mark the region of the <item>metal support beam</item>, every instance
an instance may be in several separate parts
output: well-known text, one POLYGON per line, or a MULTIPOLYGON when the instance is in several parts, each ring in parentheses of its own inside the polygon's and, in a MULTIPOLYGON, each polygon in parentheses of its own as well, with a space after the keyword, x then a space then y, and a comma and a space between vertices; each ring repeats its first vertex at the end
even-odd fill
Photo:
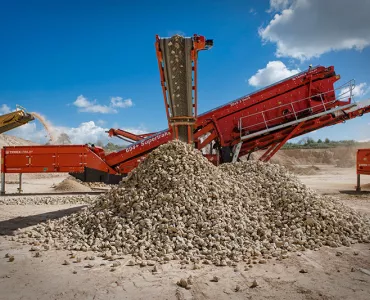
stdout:
POLYGON ((237 160, 238 159, 240 150, 242 146, 242 142, 240 142, 234 146, 233 150, 233 154, 232 163, 235 163, 237 160))
POLYGON ((305 122, 301 122, 279 143, 277 143, 275 147, 268 150, 269 152, 268 154, 267 152, 259 159, 265 162, 269 161, 274 154, 293 136, 301 127, 304 123, 305 122))
POLYGON ((5 195, 5 151, 3 147, 1 150, 1 167, 0 165, 1 173, 1 188, 0 193, 1 195, 5 195))
POLYGON ((357 174, 357 181, 356 192, 361 192, 360 178, 360 174, 357 174))
POLYGON ((1 172, 1 189, 0 193, 1 195, 5 195, 5 173, 3 172, 1 172))
POLYGON ((22 187, 22 173, 19 173, 19 182, 18 193, 22 193, 23 192, 22 187))
POLYGON ((270 145, 266 151, 260 158, 259 160, 264 161, 265 159, 272 150, 273 152, 273 150, 278 144, 279 143, 274 143, 270 145))
POLYGON ((198 144, 198 149, 200 150, 202 149, 214 140, 217 136, 216 132, 214 131, 212 131, 208 136, 208 137, 203 140, 203 141, 198 144))

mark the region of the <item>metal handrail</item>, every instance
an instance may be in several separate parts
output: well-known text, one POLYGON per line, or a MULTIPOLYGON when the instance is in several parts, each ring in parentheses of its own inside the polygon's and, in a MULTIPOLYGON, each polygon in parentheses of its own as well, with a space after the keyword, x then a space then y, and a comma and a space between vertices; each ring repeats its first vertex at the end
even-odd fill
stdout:
MULTIPOLYGON (((275 86, 283 82, 291 79, 295 77, 299 77, 301 75, 310 71, 310 69, 305 69, 307 70, 301 71, 301 72, 285 78, 279 81, 273 83, 267 86, 265 86, 250 93, 236 99, 230 101, 225 104, 223 104, 214 108, 199 115, 200 116, 202 116, 211 112, 219 109, 226 106, 239 101, 246 98, 251 97, 256 94, 273 86, 275 86)), ((315 65, 311 70, 313 70, 321 66, 319 65, 315 65)))
POLYGON ((355 86, 355 81, 352 79, 339 87, 326 92, 321 93, 317 94, 301 99, 288 103, 283 104, 269 109, 246 116, 240 118, 238 123, 238 127, 240 132, 240 137, 246 129, 247 132, 251 131, 251 128, 259 126, 264 123, 265 129, 269 129, 268 124, 269 123, 276 120, 292 116, 298 121, 298 115, 306 111, 310 111, 314 108, 320 107, 327 111, 327 105, 331 104, 340 100, 347 98, 347 94, 349 93, 349 99, 352 99, 353 95, 353 90, 355 86), (309 107, 299 111, 295 110, 293 105, 299 102, 307 100, 314 97, 320 97, 321 103, 317 105, 309 107), (286 107, 289 106, 292 108, 292 112, 287 114, 282 115, 276 118, 266 120, 265 114, 270 111, 276 110, 282 107, 286 107), (264 121, 249 126, 243 127, 242 125, 243 119, 252 117, 257 115, 261 115, 264 121), (323 95, 340 90, 346 89, 344 88, 348 88, 348 90, 340 93, 338 97, 337 96, 335 100, 325 103, 323 99, 323 95))

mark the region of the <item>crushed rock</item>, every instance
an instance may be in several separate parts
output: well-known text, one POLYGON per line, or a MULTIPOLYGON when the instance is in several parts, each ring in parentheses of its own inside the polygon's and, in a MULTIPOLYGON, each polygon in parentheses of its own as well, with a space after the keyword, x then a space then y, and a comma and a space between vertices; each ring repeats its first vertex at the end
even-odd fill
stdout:
POLYGON ((98 195, 61 195, 39 196, 23 196, 12 196, 0 197, 0 205, 48 205, 71 204, 89 204, 93 202, 97 199, 98 195))
POLYGON ((57 191, 62 192, 90 192, 91 190, 91 188, 76 181, 69 178, 67 178, 65 179, 57 185, 56 185, 54 189, 57 191))
POLYGON ((75 214, 41 224, 27 233, 26 238, 35 238, 41 243, 53 241, 69 250, 91 250, 115 255, 130 254, 138 261, 149 260, 165 263, 170 260, 182 260, 196 262, 211 262, 216 265, 225 266, 242 260, 247 261, 259 257, 264 259, 274 257, 287 258, 289 252, 316 249, 324 245, 335 247, 342 245, 348 246, 356 242, 370 242, 370 231, 369 220, 350 208, 325 196, 320 196, 303 184, 282 166, 256 161, 250 161, 216 167, 189 145, 177 141, 173 141, 157 148, 117 186, 97 199, 91 206, 75 214))
POLYGON ((75 178, 76 177, 71 176, 70 179, 75 181, 90 188, 91 189, 108 189, 112 187, 114 185, 103 183, 105 182, 85 182, 75 178))

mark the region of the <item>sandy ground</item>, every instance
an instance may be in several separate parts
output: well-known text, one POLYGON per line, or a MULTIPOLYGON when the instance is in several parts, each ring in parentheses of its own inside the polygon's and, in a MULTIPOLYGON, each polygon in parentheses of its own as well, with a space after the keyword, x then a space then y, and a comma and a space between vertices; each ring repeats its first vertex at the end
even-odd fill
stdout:
MULTIPOLYGON (((351 247, 341 247, 336 249, 324 247, 317 251, 307 251, 298 254, 294 253, 289 258, 280 261, 273 259, 264 264, 253 265, 251 269, 245 271, 246 262, 233 267, 202 266, 194 271, 192 265, 184 265, 174 262, 158 266, 158 273, 152 273, 153 267, 126 266, 129 256, 120 258, 121 265, 114 270, 110 270, 112 263, 99 257, 92 261, 87 261, 82 258, 93 253, 77 253, 83 260, 74 264, 75 259, 71 259, 68 251, 41 251, 41 257, 34 257, 34 252, 29 252, 31 245, 23 245, 12 241, 12 236, 18 228, 23 229, 43 221, 72 213, 84 206, 80 205, 0 205, 0 299, 136 299, 320 299, 369 299, 370 291, 370 244, 356 244, 351 247), (190 291, 179 287, 175 283, 181 278, 188 278, 190 275, 194 279, 190 291), (14 254, 15 260, 9 263, 5 253, 14 254), (210 282, 215 275, 220 278, 218 282, 210 282), (259 285, 255 288, 250 287, 255 279, 259 285), (70 261, 70 265, 63 265, 64 260, 70 261), (342 256, 336 256, 337 251, 343 252, 342 256), (93 268, 85 268, 90 263, 93 268), (303 268, 308 273, 300 273, 303 268)), ((300 177, 304 183, 322 193, 330 194, 345 204, 370 216, 370 194, 353 195, 345 191, 353 191, 356 180, 354 168, 337 168, 327 165, 319 165, 319 171, 314 175, 300 177)), ((49 189, 52 178, 47 180, 36 179, 29 185, 40 190, 49 189)), ((370 184, 370 177, 363 176, 363 184, 370 184)))
MULTIPOLYGON (((350 191, 354 191, 357 181, 356 172, 355 167, 351 168, 338 168, 332 165, 315 165, 319 169, 316 174, 312 175, 299 175, 298 177, 308 186, 324 194, 338 194, 338 192, 350 191)), ((361 185, 368 185, 370 182, 370 176, 361 176, 361 185)), ((369 187, 363 189, 370 191, 369 187)), ((307 165, 302 167, 308 167, 307 165)))
MULTIPOLYGON (((23 193, 47 193, 56 192, 52 186, 57 185, 63 181, 63 180, 69 176, 66 173, 65 175, 55 176, 51 175, 47 178, 28 178, 26 177, 22 179, 22 187, 23 193)), ((6 184, 5 189, 6 193, 18 193, 19 182, 17 177, 17 179, 12 181, 7 182, 6 178, 6 184)))

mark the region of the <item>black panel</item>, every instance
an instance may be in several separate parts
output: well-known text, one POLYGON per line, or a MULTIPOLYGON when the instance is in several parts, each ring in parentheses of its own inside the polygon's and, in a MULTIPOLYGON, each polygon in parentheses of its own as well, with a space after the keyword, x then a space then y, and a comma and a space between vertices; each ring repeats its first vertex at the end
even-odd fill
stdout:
POLYGON ((232 160, 233 155, 231 147, 225 146, 227 147, 221 147, 220 151, 221 153, 221 162, 224 163, 231 162, 232 160))
POLYGON ((125 175, 117 175, 111 174, 98 170, 86 167, 85 166, 85 171, 82 173, 68 173, 71 175, 77 179, 78 179, 84 182, 103 182, 107 184, 118 184, 125 175))

